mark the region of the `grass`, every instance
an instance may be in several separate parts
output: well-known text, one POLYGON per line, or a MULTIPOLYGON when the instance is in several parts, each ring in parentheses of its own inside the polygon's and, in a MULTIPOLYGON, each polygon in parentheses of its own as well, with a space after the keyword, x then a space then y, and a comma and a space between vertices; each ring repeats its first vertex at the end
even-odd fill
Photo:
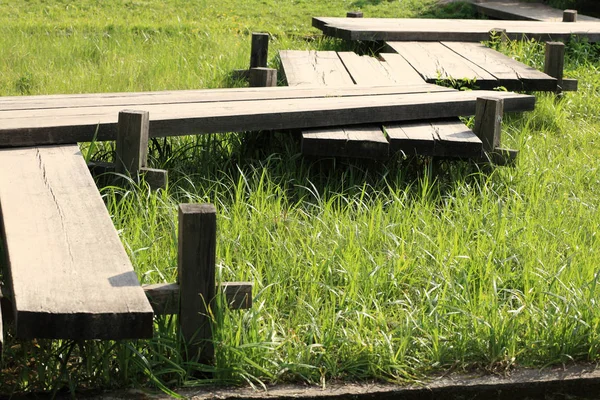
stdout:
MULTIPOLYGON (((600 96, 600 47, 572 42, 567 51, 566 75, 580 80, 579 92, 557 97, 538 93, 536 111, 505 117, 503 144, 522 150, 516 167, 482 171, 470 163, 393 159, 383 164, 350 160, 312 160, 300 157, 298 141, 284 132, 270 135, 236 133, 155 141, 151 145, 151 165, 170 169, 169 189, 152 193, 144 184, 102 188, 101 193, 142 283, 174 282, 176 271, 177 204, 184 202, 213 202, 218 210, 217 272, 219 281, 251 280, 255 285, 254 307, 245 311, 218 311, 215 316, 216 363, 213 367, 184 362, 175 317, 157 317, 153 340, 115 342, 17 341, 9 331, 1 365, 0 394, 124 387, 157 387, 168 392, 170 388, 211 383, 261 385, 280 382, 301 382, 325 386, 332 380, 376 379, 400 383, 426 380, 435 374, 476 369, 503 374, 514 368, 599 361, 599 310, 597 306, 600 250, 598 235, 600 96), (194 378, 196 371, 213 372, 213 380, 194 378)), ((335 1, 328 2, 206 1, 14 1, 0 1, 0 95, 175 89, 230 86, 229 71, 248 65, 250 31, 265 30, 272 34, 270 65, 276 66, 276 50, 287 48, 340 48, 345 44, 320 38, 309 25, 311 14, 343 15, 349 9, 361 8, 367 16, 426 16, 435 11, 431 2, 335 1)), ((534 43, 510 43, 500 50, 540 69, 543 47, 534 43)), ((99 144, 97 157, 110 159, 110 144, 99 144)))

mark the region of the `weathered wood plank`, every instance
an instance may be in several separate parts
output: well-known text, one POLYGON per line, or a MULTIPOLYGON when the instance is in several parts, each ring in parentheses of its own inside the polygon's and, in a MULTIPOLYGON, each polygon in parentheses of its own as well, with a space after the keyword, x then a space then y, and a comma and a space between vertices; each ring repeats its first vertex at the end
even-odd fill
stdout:
POLYGON ((336 52, 332 51, 314 51, 282 50, 279 54, 288 85, 289 86, 315 85, 326 86, 346 86, 353 85, 353 81, 346 71, 336 52))
MULTIPOLYGON (((454 91, 452 92, 420 93, 400 95, 333 97, 286 100, 271 100, 250 102, 218 102, 202 104, 152 105, 138 108, 150 112, 150 137, 257 130, 299 129, 359 124, 439 118, 475 114, 475 98, 491 94, 484 92, 454 91)), ((88 108, 89 112, 80 114, 71 110, 33 110, 26 112, 0 112, 0 147, 66 143, 96 140, 114 140, 116 136, 116 123, 120 107, 88 108)), ((508 92, 492 93, 504 98, 506 111, 524 111, 533 109, 536 97, 508 92)))
MULTIPOLYGON (((175 283, 169 284, 154 284, 142 286, 154 311, 155 315, 179 314, 179 299, 180 293, 179 284, 175 283)), ((217 290, 221 291, 225 297, 225 300, 229 308, 234 310, 251 308, 252 304, 252 294, 253 284, 250 282, 225 282, 217 285, 217 290)))
POLYGON ((179 322, 181 333, 186 343, 186 358, 191 361, 210 364, 214 358, 214 347, 212 339, 212 329, 211 314, 213 308, 216 288, 215 279, 216 227, 216 208, 210 204, 180 204, 179 209, 178 260, 178 282, 180 291, 179 302, 179 322))
POLYGON ((496 82, 490 81, 490 85, 503 86, 510 90, 535 91, 556 91, 557 80, 551 76, 519 62, 499 52, 487 47, 480 43, 458 42, 442 42, 443 45, 490 73, 497 80, 496 82))
POLYGON ((393 76, 396 81, 401 84, 415 84, 424 83, 425 81, 421 75, 399 54, 395 53, 381 53, 380 55, 384 61, 382 64, 386 69, 390 71, 390 75, 393 76))
POLYGON ((448 120, 423 123, 407 123, 386 125, 385 129, 390 141, 390 151, 395 152, 402 152, 409 156, 418 155, 447 157, 470 158, 477 158, 481 156, 482 147, 482 143, 474 134, 474 133, 458 120, 448 120))
MULTIPOLYGON (((453 90, 422 82, 408 87, 389 86, 385 87, 360 87, 354 86, 332 87, 324 87, 320 85, 309 85, 301 87, 242 88, 191 90, 173 91, 108 93, 59 95, 15 96, 0 96, 0 111, 10 111, 44 109, 55 109, 66 108, 70 109, 91 107, 118 106, 122 109, 127 108, 137 109, 137 106, 171 104, 227 102, 234 101, 253 101, 332 97, 338 97, 425 92, 439 91, 440 92, 453 90)), ((79 112, 87 112, 85 109, 79 112)))
POLYGON ((355 84, 372 86, 398 84, 399 83, 394 76, 390 74, 389 70, 385 69, 381 63, 373 57, 367 56, 360 56, 353 52, 338 52, 339 57, 355 84))
MULTIPOLYGON (((538 2, 498 1, 490 1, 482 3, 473 3, 478 13, 497 19, 541 21, 556 22, 563 21, 563 11, 538 2)), ((579 21, 600 22, 597 18, 579 15, 579 21)))
POLYGON ((489 81, 495 82, 496 78, 482 68, 440 43, 436 42, 387 42, 387 45, 399 54, 431 84, 439 80, 456 79, 476 79, 478 83, 489 81))
POLYGON ((0 150, 0 204, 3 222, 2 230, 8 261, 9 276, 8 280, 13 298, 17 336, 21 338, 121 339, 128 338, 148 338, 152 336, 152 310, 145 296, 97 189, 77 146, 52 146, 47 147, 0 150))
POLYGON ((378 159, 387 159, 389 144, 380 127, 376 126, 367 126, 365 127, 344 127, 328 129, 313 130, 303 131, 301 145, 303 154, 307 155, 325 157, 348 157, 378 159))
POLYGON ((540 41, 555 40, 567 41, 574 35, 587 39, 591 42, 600 42, 600 25, 596 22, 564 23, 560 22, 520 21, 477 20, 458 19, 454 20, 424 19, 363 18, 359 19, 318 17, 313 17, 313 26, 317 27, 323 31, 326 35, 347 40, 374 41, 473 41, 478 42, 488 40, 490 31, 496 28, 506 29, 507 38, 518 40, 526 38, 540 41))

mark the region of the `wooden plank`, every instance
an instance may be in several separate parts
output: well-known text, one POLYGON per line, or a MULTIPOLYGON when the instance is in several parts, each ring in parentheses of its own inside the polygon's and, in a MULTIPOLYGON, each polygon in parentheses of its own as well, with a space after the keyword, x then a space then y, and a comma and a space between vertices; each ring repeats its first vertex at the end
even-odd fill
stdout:
POLYGON ((215 295, 216 214, 216 208, 210 204, 180 204, 179 209, 178 250, 178 281, 180 292, 179 309, 179 324, 181 333, 186 343, 186 358, 190 361, 211 364, 214 358, 214 347, 212 339, 212 326, 211 317, 215 295))
POLYGON ((152 105, 193 103, 197 104, 218 102, 278 100, 308 98, 362 96, 366 95, 397 94, 439 91, 449 91, 453 89, 422 83, 405 87, 392 86, 384 87, 357 87, 353 85, 341 87, 324 87, 320 85, 309 85, 301 87, 241 88, 174 91, 109 93, 58 95, 18 96, 0 96, 0 111, 9 111, 43 109, 55 109, 66 108, 70 109, 90 107, 94 108, 104 106, 119 106, 121 110, 126 108, 135 109, 139 106, 152 105))
POLYGON ((497 86, 503 86, 510 90, 515 90, 532 91, 536 90, 543 91, 555 91, 557 83, 556 79, 544 73, 517 61, 499 52, 487 47, 480 43, 460 42, 441 42, 445 46, 473 63, 478 65, 496 78, 497 82, 493 83, 497 86))
MULTIPOLYGON (((473 3, 478 13, 497 19, 516 20, 544 21, 553 22, 558 22, 563 21, 563 11, 538 2, 498 1, 490 1, 482 3, 473 3)), ((600 19, 581 15, 579 15, 579 21, 599 22, 600 19)))
POLYGON ((361 18, 361 19, 313 17, 313 26, 319 27, 326 35, 347 40, 372 41, 473 41, 478 42, 488 40, 490 31, 497 28, 506 29, 506 36, 512 40, 529 39, 535 39, 539 41, 557 40, 566 41, 574 35, 587 39, 591 42, 600 42, 600 24, 593 22, 566 23, 560 22, 478 20, 452 19, 454 20, 427 19, 361 18))
POLYGON ((482 143, 461 121, 454 120, 428 122, 426 123, 407 123, 386 125, 385 129, 390 141, 390 151, 395 152, 402 152, 409 156, 418 155, 469 158, 476 158, 480 157, 482 149, 482 143))
MULTIPOLYGON (((449 117, 475 114, 475 98, 491 94, 505 98, 506 111, 525 111, 533 109, 536 97, 508 92, 485 92, 454 91, 450 92, 422 93, 400 95, 362 96, 311 99, 275 100, 248 102, 238 102, 177 105, 172 104, 145 106, 144 110, 150 113, 150 137, 256 130, 299 129, 385 122, 449 117)), ((120 109, 116 107, 99 107, 95 109, 88 108, 90 114, 79 114, 70 110, 35 110, 19 112, 0 112, 0 147, 13 146, 27 146, 97 140, 114 140, 116 136, 116 120, 120 109)))
POLYGON ((390 75, 392 75, 396 81, 402 81, 399 83, 408 84, 413 84, 424 83, 425 81, 421 75, 400 55, 396 53, 379 53, 385 62, 381 64, 390 71, 390 75))
POLYGON ((302 132, 302 153, 306 155, 325 157, 348 157, 378 159, 386 159, 388 156, 388 150, 389 146, 388 142, 379 126, 367 126, 363 127, 344 127, 329 129, 308 130, 302 132))
POLYGON ((327 86, 348 86, 354 83, 348 74, 335 51, 312 51, 282 50, 279 54, 288 85, 291 86, 314 85, 327 86))
MULTIPOLYGON (((179 314, 179 303, 180 289, 179 284, 175 283, 167 284, 159 284, 143 285, 144 291, 156 315, 179 314)), ((252 307, 252 294, 253 284, 250 282, 225 282, 217 285, 217 289, 223 293, 228 307, 233 310, 248 309, 252 307)))
POLYGON ((392 49, 405 58, 408 63, 424 77, 427 82, 434 83, 439 80, 454 79, 476 79, 478 83, 488 81, 495 82, 496 78, 492 75, 472 62, 440 43, 432 42, 386 42, 392 49))
POLYGON ((153 325, 151 309, 98 191, 77 146, 72 145, 0 150, 0 204, 3 222, 2 230, 8 261, 9 276, 7 280, 13 296, 17 338, 105 339, 146 338, 152 337, 153 325))
POLYGON ((352 79, 356 84, 369 86, 388 85, 401 83, 392 75, 388 69, 384 68, 382 64, 378 60, 373 57, 367 56, 360 56, 353 52, 338 52, 339 57, 352 79))
MULTIPOLYGON (((388 158, 388 143, 380 127, 376 126, 368 127, 347 127, 328 129, 306 130, 302 131, 302 154, 314 156, 352 157, 362 158, 383 159, 388 158)), ((308 84, 313 85, 333 86, 340 85, 354 85, 354 81, 346 69, 342 61, 335 52, 281 51, 280 58, 289 84, 299 86, 308 84)))

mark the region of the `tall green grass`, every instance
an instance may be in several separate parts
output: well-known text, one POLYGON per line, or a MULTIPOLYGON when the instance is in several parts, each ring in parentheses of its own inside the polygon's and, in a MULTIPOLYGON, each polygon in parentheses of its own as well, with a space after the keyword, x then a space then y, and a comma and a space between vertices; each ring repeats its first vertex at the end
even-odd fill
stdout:
MULTIPOLYGON (((567 76, 581 80, 579 92, 558 97, 538 93, 536 111, 504 118, 503 144, 521 151, 516 167, 486 170, 470 163, 395 158, 384 163, 337 159, 314 160, 300 156, 298 140, 289 133, 234 133, 153 141, 151 145, 151 165, 170 169, 169 188, 152 193, 144 183, 102 188, 101 193, 142 283, 173 282, 176 274, 177 204, 184 202, 213 202, 218 210, 217 276, 219 281, 251 280, 255 285, 254 304, 251 310, 233 311, 220 307, 214 316, 216 361, 210 366, 184 362, 176 317, 157 317, 153 340, 115 342, 17 341, 9 330, 1 367, 0 393, 75 390, 90 388, 195 386, 210 383, 260 385, 292 381, 326 386, 332 380, 376 379, 400 383, 422 381, 435 374, 472 369, 503 373, 517 367, 538 367, 599 359, 599 245, 600 67, 598 46, 574 42, 567 47, 567 76), (196 379, 197 371, 212 372, 213 379, 196 379)), ((0 91, 1 95, 174 89, 229 86, 229 71, 248 65, 250 31, 266 30, 272 33, 270 64, 276 66, 276 50, 283 48, 337 48, 345 44, 318 38, 309 25, 311 14, 343 15, 351 6, 376 16, 417 16, 432 12, 425 2, 326 2, 222 1, 43 2, 0 2, 0 91)), ((540 69, 543 52, 541 44, 511 42, 500 50, 540 69)), ((98 146, 97 157, 110 159, 110 144, 98 146)))

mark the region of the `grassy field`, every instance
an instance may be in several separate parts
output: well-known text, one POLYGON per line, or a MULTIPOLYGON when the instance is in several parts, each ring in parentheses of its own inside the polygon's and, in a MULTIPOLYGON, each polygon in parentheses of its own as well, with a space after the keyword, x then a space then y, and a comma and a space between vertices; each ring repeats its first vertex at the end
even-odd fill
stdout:
MULTIPOLYGON (((299 153, 299 143, 287 133, 267 135, 235 133, 154 141, 151 145, 151 165, 170 169, 169 189, 153 193, 144 185, 100 190, 142 283, 174 282, 176 271, 177 204, 184 202, 213 202, 218 210, 217 278, 222 281, 248 280, 255 283, 254 307, 248 311, 219 311, 215 316, 216 365, 209 366, 183 362, 175 317, 157 317, 154 340, 121 342, 15 341, 9 334, 0 368, 0 393, 124 387, 158 387, 162 389, 211 383, 260 385, 288 381, 327 386, 328 381, 374 379, 402 383, 420 381, 438 373, 477 369, 501 374, 518 367, 538 367, 600 360, 599 258, 600 138, 600 46, 571 42, 567 52, 566 75, 579 79, 579 91, 559 97, 538 93, 535 112, 506 116, 502 142, 521 151, 516 167, 482 171, 468 163, 395 158, 385 163, 304 159, 299 153), (197 371, 213 372, 212 380, 194 378, 197 371)), ((310 26, 311 15, 344 16, 346 11, 359 8, 368 16, 397 17, 465 15, 464 5, 437 8, 434 1, 343 1, 205 0, 43 1, 1 0, 0 5, 0 95, 156 90, 231 86, 230 71, 248 66, 251 31, 271 32, 270 64, 277 67, 276 50, 348 48, 349 44, 321 38, 310 26)), ((500 50, 540 70, 544 48, 538 43, 509 43, 500 50)), ((101 144, 94 152, 95 158, 110 159, 111 144, 101 144)))

